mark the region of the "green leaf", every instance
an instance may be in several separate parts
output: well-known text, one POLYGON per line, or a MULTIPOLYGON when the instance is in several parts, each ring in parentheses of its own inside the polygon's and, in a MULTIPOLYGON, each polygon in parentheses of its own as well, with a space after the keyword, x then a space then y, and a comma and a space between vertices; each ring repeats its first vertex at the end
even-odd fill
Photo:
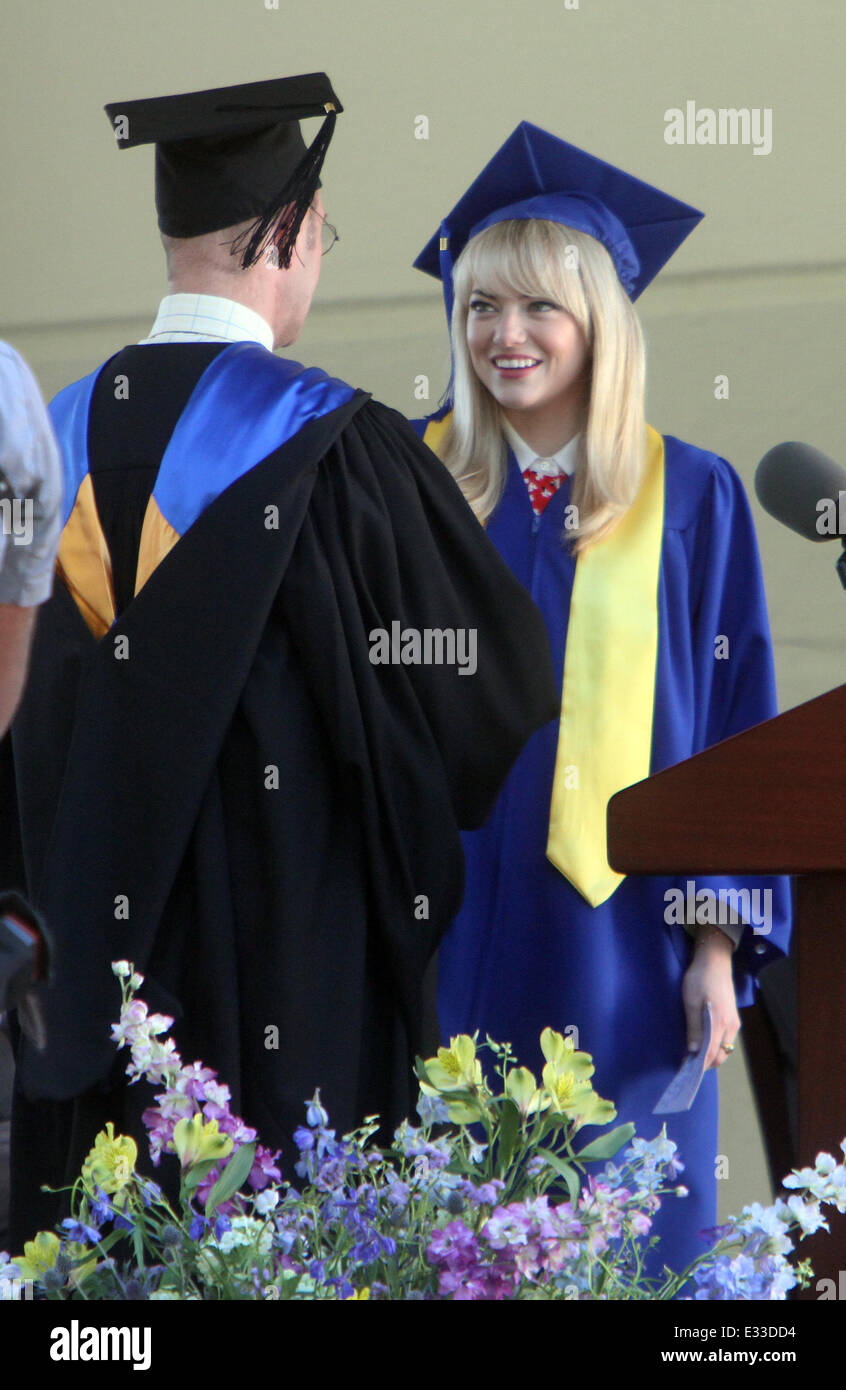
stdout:
POLYGON ((425 1061, 419 1057, 415 1057, 415 1071, 418 1079, 430 1085, 432 1084, 429 1080, 428 1074, 426 1068, 425 1061))
POLYGON ((456 1088, 448 1090, 442 1089, 437 1091, 438 1097, 443 1101, 448 1104, 453 1102, 465 1104, 475 1105, 478 1113, 479 1104, 477 1093, 467 1088, 456 1088))
POLYGON ((499 1177, 503 1177, 509 1166, 513 1155, 520 1124, 520 1113, 516 1104, 510 1099, 504 1099, 501 1104, 499 1134, 497 1153, 497 1170, 499 1177))
POLYGON ((622 1146, 634 1136, 636 1128, 633 1123, 626 1123, 617 1127, 593 1141, 575 1155, 581 1161, 587 1161, 608 1159, 614 1156, 622 1146))
POLYGON ((575 1169, 561 1159, 551 1151, 541 1148, 536 1148, 537 1155, 543 1157, 550 1166, 564 1179, 567 1184, 570 1201, 575 1204, 578 1199, 580 1188, 580 1181, 579 1176, 575 1169))
POLYGON ((191 1194, 214 1167, 218 1166, 220 1159, 211 1159, 196 1163, 191 1168, 182 1178, 182 1191, 186 1194, 191 1194))
POLYGON ((213 1186, 206 1201, 205 1212, 207 1218, 223 1202, 227 1201, 242 1185, 246 1180, 252 1167, 255 1155, 256 1145, 252 1143, 244 1146, 235 1153, 213 1186))

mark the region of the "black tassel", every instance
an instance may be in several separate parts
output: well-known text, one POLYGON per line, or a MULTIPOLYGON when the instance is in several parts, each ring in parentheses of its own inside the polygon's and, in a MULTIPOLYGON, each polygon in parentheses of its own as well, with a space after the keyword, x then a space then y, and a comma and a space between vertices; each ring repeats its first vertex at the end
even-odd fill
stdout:
POLYGON ((327 115, 316 137, 283 187, 259 217, 234 240, 231 247, 232 254, 241 254, 241 267, 247 268, 257 262, 273 244, 277 249, 279 267, 289 268, 300 227, 317 190, 320 172, 334 132, 336 113, 333 109, 327 115))

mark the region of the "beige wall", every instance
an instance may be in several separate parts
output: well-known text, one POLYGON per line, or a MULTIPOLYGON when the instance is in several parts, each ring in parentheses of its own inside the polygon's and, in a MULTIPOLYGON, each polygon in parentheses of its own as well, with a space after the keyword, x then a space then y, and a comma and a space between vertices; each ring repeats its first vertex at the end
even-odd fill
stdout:
MULTIPOLYGON (((412 414, 424 413, 412 385, 421 372, 431 379, 430 409, 445 381, 447 358, 438 290, 409 266, 442 215, 519 120, 527 118, 705 209, 708 217, 641 302, 649 346, 649 415, 655 426, 727 455, 750 486, 756 460, 781 438, 807 439, 846 463, 840 376, 844 359, 846 276, 842 134, 842 66, 846 35, 846 6, 839 0, 590 0, 535 0, 531 7, 508 0, 322 0, 317 5, 269 0, 146 0, 142 8, 98 0, 5 0, 0 93, 3 132, 0 332, 29 356, 48 394, 147 330, 162 289, 161 261, 152 212, 152 153, 144 148, 118 153, 101 107, 103 103, 313 70, 328 71, 345 106, 323 176, 325 204, 343 239, 326 262, 317 306, 296 351, 412 414), (756 156, 750 147, 667 145, 663 112, 690 100, 702 107, 770 108, 773 151, 756 156), (714 377, 729 375, 729 400, 714 399, 714 377), (418 116, 429 118, 428 140, 414 138, 418 116)), ((844 680, 845 601, 833 572, 834 546, 812 546, 767 519, 755 505, 772 614, 782 705, 792 705, 844 680)), ((749 1121, 749 1102, 735 1057, 725 1073, 725 1145, 733 1177, 722 1186, 724 1208, 764 1195, 766 1186, 749 1121)))

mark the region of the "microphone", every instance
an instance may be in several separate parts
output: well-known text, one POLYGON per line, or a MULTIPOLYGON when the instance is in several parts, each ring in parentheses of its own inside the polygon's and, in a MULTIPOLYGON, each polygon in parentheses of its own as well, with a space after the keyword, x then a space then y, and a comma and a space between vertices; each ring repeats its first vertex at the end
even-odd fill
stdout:
POLYGON ((816 542, 840 538, 845 550, 836 563, 841 582, 846 589, 846 469, 814 446, 793 441, 774 446, 760 461, 755 474, 755 490, 760 503, 773 517, 808 540, 816 542))

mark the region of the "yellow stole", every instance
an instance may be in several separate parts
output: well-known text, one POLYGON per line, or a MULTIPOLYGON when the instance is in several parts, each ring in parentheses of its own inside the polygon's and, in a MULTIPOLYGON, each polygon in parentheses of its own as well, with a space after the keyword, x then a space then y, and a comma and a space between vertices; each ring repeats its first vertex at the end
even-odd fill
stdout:
MULTIPOLYGON (((648 425, 644 479, 634 503, 609 536, 577 557, 566 644, 559 732, 550 811, 547 857, 593 907, 608 899, 623 879, 607 864, 606 809, 614 793, 650 775, 658 643, 658 589, 664 518, 664 440, 648 425)), ((437 453, 451 421, 449 415, 427 426, 423 441, 437 453)))
MULTIPOLYGON (((70 515, 62 533, 58 555, 58 570, 93 635, 99 639, 110 629, 116 617, 111 559, 97 511, 91 475, 86 474, 81 484, 70 515)), ((155 499, 151 496, 146 510, 140 542, 134 594, 138 594, 155 568, 179 539, 178 534, 162 515, 155 499)))

